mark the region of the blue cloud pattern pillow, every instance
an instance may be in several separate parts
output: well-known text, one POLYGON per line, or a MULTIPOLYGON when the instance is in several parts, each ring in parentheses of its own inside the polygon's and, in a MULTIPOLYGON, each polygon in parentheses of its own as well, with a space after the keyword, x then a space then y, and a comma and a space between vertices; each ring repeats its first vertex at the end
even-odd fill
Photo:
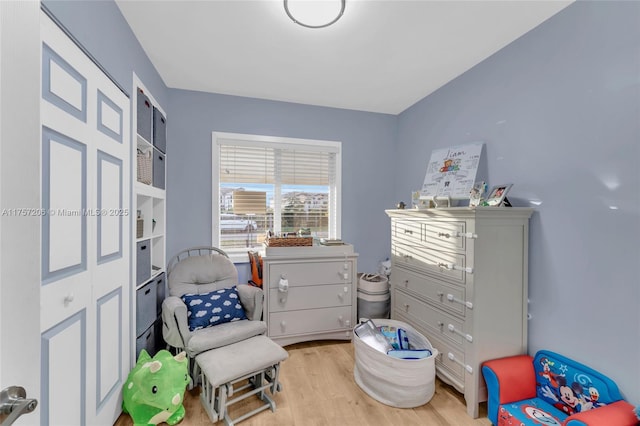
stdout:
POLYGON ((190 332, 200 329, 224 323, 241 320, 247 318, 240 302, 236 286, 233 287, 217 290, 204 294, 185 294, 181 298, 188 308, 188 320, 190 332))

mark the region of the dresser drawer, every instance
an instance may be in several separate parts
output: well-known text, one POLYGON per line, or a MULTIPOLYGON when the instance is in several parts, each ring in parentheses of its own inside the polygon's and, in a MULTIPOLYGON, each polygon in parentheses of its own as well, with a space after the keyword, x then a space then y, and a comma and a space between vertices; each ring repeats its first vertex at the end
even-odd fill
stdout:
POLYGON ((447 379, 455 383, 451 383, 462 392, 464 388, 465 378, 465 374, 469 374, 465 369, 465 354, 458 348, 445 342, 444 340, 434 337, 430 341, 432 344, 439 352, 438 356, 435 361, 436 368, 440 374, 444 374, 447 379))
POLYGON ((351 305, 352 295, 352 284, 337 284, 333 285, 296 287, 290 287, 286 293, 273 288, 269 290, 269 312, 277 312, 293 310, 320 308, 351 305))
POLYGON ((346 261, 326 261, 295 263, 280 263, 268 264, 269 272, 269 279, 268 288, 277 288, 281 277, 287 280, 290 287, 301 286, 309 286, 327 284, 350 284, 352 280, 353 262, 348 260, 346 261))
POLYGON ((430 221, 424 224, 424 238, 427 247, 431 247, 435 249, 440 248, 447 250, 461 252, 465 252, 467 248, 467 239, 474 236, 466 232, 466 222, 462 221, 430 221))
POLYGON ((394 220, 392 223, 392 239, 399 244, 416 245, 421 245, 424 239, 423 234, 424 226, 424 222, 413 220, 394 220))
POLYGON ((392 286, 413 293, 428 300, 438 307, 453 313, 465 316, 467 307, 473 305, 465 300, 465 287, 447 283, 397 267, 393 271, 391 275, 392 286))
POLYGON ((392 244, 392 250, 393 262, 397 264, 413 267, 453 281, 462 284, 466 283, 466 274, 472 272, 472 268, 466 267, 466 258, 464 254, 427 249, 422 247, 392 244))
POLYGON ((396 289, 394 293, 394 303, 395 311, 407 317, 411 318, 412 323, 416 322, 428 330, 430 335, 436 335, 462 348, 466 341, 473 342, 473 336, 464 333, 464 322, 421 301, 400 290, 396 289))
POLYGON ((467 224, 463 221, 429 221, 407 220, 396 220, 393 225, 392 238, 396 244, 417 245, 431 248, 464 253, 467 247, 467 239, 476 237, 472 234, 467 232, 467 224))
POLYGON ((306 334, 325 331, 352 329, 353 325, 351 322, 352 310, 352 306, 346 306, 342 307, 337 307, 321 309, 300 310, 296 311, 269 313, 269 317, 268 326, 269 336, 274 337, 303 333, 306 334))

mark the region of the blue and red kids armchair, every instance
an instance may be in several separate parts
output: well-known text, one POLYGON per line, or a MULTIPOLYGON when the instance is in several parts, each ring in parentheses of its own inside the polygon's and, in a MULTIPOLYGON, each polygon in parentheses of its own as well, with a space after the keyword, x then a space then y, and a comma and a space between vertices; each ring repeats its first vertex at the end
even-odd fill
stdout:
POLYGON ((573 426, 635 426, 640 424, 633 406, 623 399, 616 384, 606 376, 582 364, 551 351, 541 350, 533 357, 526 355, 513 356, 484 362, 482 370, 488 388, 488 417, 495 426, 519 426, 542 425, 573 426))

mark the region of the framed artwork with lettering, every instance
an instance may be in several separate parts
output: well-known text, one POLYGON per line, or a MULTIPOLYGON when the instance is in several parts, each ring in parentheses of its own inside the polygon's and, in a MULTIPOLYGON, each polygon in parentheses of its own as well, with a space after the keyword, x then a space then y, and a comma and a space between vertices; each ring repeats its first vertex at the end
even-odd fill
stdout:
POLYGON ((433 199, 438 198, 463 199, 469 199, 469 194, 474 185, 478 167, 480 162, 484 144, 479 142, 435 150, 431 154, 421 192, 421 198, 433 199))

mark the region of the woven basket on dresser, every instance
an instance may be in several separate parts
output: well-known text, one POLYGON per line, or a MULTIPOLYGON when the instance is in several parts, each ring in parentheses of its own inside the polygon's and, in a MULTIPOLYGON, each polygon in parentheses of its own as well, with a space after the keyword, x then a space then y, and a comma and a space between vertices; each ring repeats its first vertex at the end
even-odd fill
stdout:
POLYGON ((312 246, 313 242, 313 237, 268 237, 265 244, 269 247, 293 247, 308 246, 312 246))

